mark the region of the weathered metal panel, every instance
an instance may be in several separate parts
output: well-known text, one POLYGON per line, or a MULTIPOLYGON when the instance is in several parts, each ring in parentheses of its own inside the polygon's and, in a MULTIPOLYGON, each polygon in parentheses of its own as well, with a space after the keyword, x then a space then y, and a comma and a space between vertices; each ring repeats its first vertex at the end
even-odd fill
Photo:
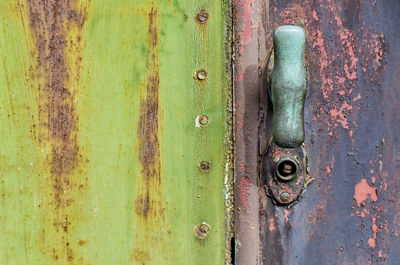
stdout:
POLYGON ((249 0, 237 2, 237 52, 235 92, 236 100, 236 180, 238 264, 400 264, 399 213, 399 172, 400 167, 399 150, 399 98, 400 84, 397 79, 400 67, 400 36, 398 32, 400 5, 399 1, 339 1, 331 0, 309 1, 265 1, 249 0), (272 42, 272 29, 283 24, 295 24, 303 27, 307 34, 307 55, 309 75, 308 95, 305 109, 306 141, 309 158, 309 173, 315 180, 308 187, 302 199, 290 209, 274 206, 265 195, 263 177, 258 178, 258 162, 262 162, 266 147, 265 140, 270 138, 271 112, 265 91, 266 83, 264 70, 272 42), (246 236, 246 229, 260 234, 260 238, 246 236), (261 253, 256 259, 253 252, 261 253))
POLYGON ((111 1, 89 0, 50 1, 30 0, 5 0, 0 2, 0 136, 1 140, 0 159, 1 196, 0 217, 0 264, 88 264, 221 264, 228 261, 226 243, 229 239, 230 219, 225 207, 230 195, 229 117, 230 89, 228 34, 229 14, 227 2, 206 0, 193 2, 180 0, 166 1, 125 0, 111 1), (202 241, 194 236, 195 226, 204 222, 211 227, 208 237, 202 241), (210 15, 206 24, 196 22, 196 14, 204 8, 210 15), (194 74, 200 67, 207 70, 207 80, 194 80, 194 74), (210 122, 205 126, 196 125, 196 117, 202 114, 208 116, 210 122), (212 168, 207 172, 201 172, 197 165, 202 161, 209 161, 212 168))

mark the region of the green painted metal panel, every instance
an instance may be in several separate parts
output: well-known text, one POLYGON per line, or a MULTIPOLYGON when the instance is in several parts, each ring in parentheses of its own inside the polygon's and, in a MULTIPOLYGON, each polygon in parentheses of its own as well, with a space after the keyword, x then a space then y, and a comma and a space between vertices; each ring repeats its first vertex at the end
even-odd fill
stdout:
POLYGON ((228 4, 222 0, 187 1, 183 0, 156 1, 136 0, 84 0, 78 1, 2 0, 0 4, 0 212, 0 264, 79 264, 83 265, 104 264, 228 264, 231 202, 230 181, 231 152, 230 81, 228 36, 229 31, 228 4), (208 237, 201 239, 195 237, 195 226, 204 222, 211 227, 208 237), (206 8, 210 19, 204 24, 196 22, 196 14, 206 8), (195 80, 194 75, 199 68, 208 71, 206 80, 195 80), (200 172, 198 163, 209 160, 212 168, 207 172, 200 172), (200 115, 207 115, 210 123, 201 127, 195 120, 200 115))

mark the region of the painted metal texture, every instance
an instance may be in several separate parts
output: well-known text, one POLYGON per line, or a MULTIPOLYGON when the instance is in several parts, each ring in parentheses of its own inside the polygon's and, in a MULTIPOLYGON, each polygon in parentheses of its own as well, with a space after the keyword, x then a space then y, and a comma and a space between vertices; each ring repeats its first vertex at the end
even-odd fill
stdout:
POLYGON ((279 0, 237 0, 235 6, 236 51, 235 72, 235 130, 236 148, 235 152, 236 180, 235 184, 236 212, 236 263, 240 265, 273 264, 400 264, 400 174, 399 110, 400 36, 398 30, 400 23, 400 2, 393 0, 384 1, 364 0, 353 1, 341 0, 297 1, 279 0), (286 24, 292 24, 304 27, 306 34, 306 57, 309 73, 308 93, 305 108, 305 140, 309 157, 309 174, 315 179, 299 202, 291 208, 276 207, 265 194, 262 172, 263 155, 267 146, 266 140, 272 133, 271 121, 272 112, 265 89, 266 74, 265 70, 272 47, 272 33, 274 28, 286 24))
POLYGON ((0 5, 0 195, 0 264, 14 265, 65 264, 93 265, 108 264, 228 264, 230 237, 231 183, 230 83, 229 22, 229 10, 226 2, 206 0, 197 1, 95 0, 1 0, 0 5), (197 238, 195 232, 205 222, 209 228, 204 239, 197 238), (207 74, 204 78, 193 78, 200 68, 207 74), (199 125, 196 116, 208 117, 199 125), (203 161, 208 165, 206 169, 197 166, 203 161))

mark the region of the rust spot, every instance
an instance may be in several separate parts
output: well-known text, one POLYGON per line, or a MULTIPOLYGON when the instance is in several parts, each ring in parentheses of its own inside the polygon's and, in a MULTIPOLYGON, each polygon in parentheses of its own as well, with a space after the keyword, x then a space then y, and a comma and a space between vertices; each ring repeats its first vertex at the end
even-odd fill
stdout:
POLYGON ((158 13, 156 8, 153 6, 148 15, 148 29, 149 41, 148 70, 145 93, 141 94, 140 113, 138 125, 139 161, 142 167, 141 174, 143 180, 143 184, 139 186, 139 195, 135 202, 135 209, 137 214, 147 219, 149 214, 156 215, 160 212, 160 187, 161 183, 160 168, 160 152, 158 130, 159 132, 159 83, 160 85, 159 74, 158 35, 157 23, 158 13))
MULTIPOLYGON (((77 143, 78 119, 74 104, 75 91, 69 86, 69 75, 67 69, 67 65, 66 50, 69 45, 67 39, 68 29, 72 26, 77 26, 82 29, 84 22, 84 16, 71 8, 76 5, 75 1, 60 1, 52 0, 48 1, 32 0, 27 1, 29 12, 31 30, 36 41, 37 57, 37 63, 42 73, 40 77, 45 80, 43 87, 41 87, 39 92, 41 99, 39 114, 40 123, 46 125, 48 130, 48 136, 40 141, 49 140, 51 144, 52 153, 49 159, 51 162, 51 172, 53 183, 56 208, 67 205, 70 203, 63 195, 70 188, 70 176, 76 166, 79 148, 77 143)), ((79 48, 80 37, 78 37, 75 44, 79 48)), ((76 83, 80 80, 72 80, 76 83)))
POLYGON ((85 240, 79 240, 78 243, 79 246, 83 246, 87 244, 87 241, 85 240))
POLYGON ((137 248, 135 249, 134 250, 132 256, 135 261, 139 263, 137 264, 146 264, 150 261, 150 257, 149 253, 145 250, 144 250, 137 248))
POLYGON ((250 207, 249 200, 249 194, 251 187, 251 179, 245 176, 241 176, 240 180, 239 195, 242 204, 245 208, 249 208, 250 207))
POLYGON ((70 244, 68 241, 66 244, 67 259, 68 261, 72 261, 74 260, 74 256, 71 246, 70 248, 70 244))
POLYGON ((150 197, 149 190, 146 190, 146 192, 145 196, 142 196, 135 200, 135 209, 137 214, 140 215, 145 216, 143 217, 147 218, 150 207, 150 197))

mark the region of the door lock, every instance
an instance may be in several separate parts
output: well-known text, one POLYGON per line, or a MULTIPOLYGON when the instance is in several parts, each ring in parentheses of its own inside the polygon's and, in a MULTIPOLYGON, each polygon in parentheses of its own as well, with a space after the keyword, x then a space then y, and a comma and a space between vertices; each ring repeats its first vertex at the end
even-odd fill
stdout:
POLYGON ((304 141, 305 136, 304 127, 304 108, 307 86, 306 87, 305 46, 305 32, 301 27, 288 25, 275 28, 273 37, 274 49, 273 53, 274 63, 271 79, 271 89, 269 92, 273 108, 273 129, 272 136, 267 153, 266 174, 267 172, 267 184, 270 194, 276 203, 284 205, 289 205, 295 203, 302 193, 306 184, 307 170, 307 159, 304 141))

